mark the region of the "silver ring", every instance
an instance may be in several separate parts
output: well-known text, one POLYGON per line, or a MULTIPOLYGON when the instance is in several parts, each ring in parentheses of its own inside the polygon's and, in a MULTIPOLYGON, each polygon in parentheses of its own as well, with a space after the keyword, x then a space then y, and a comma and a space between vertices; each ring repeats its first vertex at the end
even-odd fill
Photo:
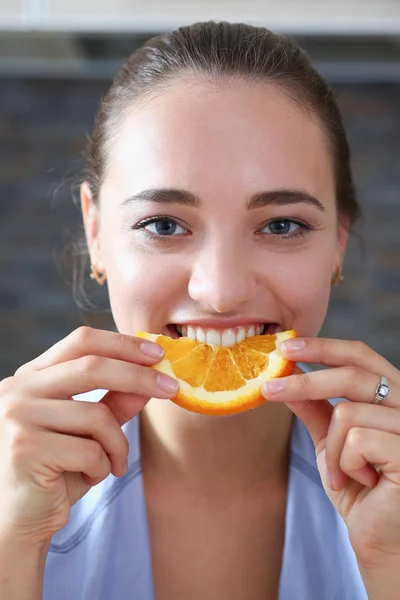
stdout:
POLYGON ((389 394, 390 390, 388 380, 384 377, 383 376, 380 378, 380 382, 376 389, 375 393, 375 397, 372 403, 380 405, 382 401, 386 399, 389 394))

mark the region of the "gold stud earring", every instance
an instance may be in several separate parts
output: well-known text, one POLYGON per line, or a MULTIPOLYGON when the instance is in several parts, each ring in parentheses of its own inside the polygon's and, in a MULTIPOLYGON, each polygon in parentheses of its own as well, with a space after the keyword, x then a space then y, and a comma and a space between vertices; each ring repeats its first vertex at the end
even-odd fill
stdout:
POLYGON ((342 270, 340 266, 336 271, 333 277, 332 276, 331 282, 332 286, 337 286, 340 282, 344 280, 344 276, 342 274, 342 270))
POLYGON ((94 280, 100 285, 103 286, 106 280, 106 273, 104 272, 100 274, 96 266, 97 265, 91 264, 91 269, 90 278, 94 280))

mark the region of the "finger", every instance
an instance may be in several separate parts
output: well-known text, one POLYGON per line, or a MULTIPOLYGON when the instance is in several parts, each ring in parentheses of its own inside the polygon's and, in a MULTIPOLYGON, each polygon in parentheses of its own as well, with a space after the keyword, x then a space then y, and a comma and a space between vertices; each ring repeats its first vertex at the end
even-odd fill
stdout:
MULTIPOLYGON (((290 410, 302 421, 309 433, 315 447, 317 456, 324 450, 326 443, 326 438, 328 433, 333 407, 327 400, 322 399, 318 401, 312 401, 306 402, 293 400, 286 403, 290 410)), ((297 365, 294 372, 296 374, 305 374, 297 365)))
POLYGON ((37 372, 30 379, 29 385, 30 394, 37 395, 46 398, 66 398, 96 389, 104 389, 127 393, 131 393, 148 397, 170 398, 175 396, 180 386, 176 379, 148 367, 103 357, 93 355, 58 364, 37 372))
POLYGON ((100 401, 99 403, 107 405, 112 412, 120 427, 129 421, 141 411, 150 399, 148 396, 141 396, 137 394, 109 391, 100 401))
MULTIPOLYGON (((342 470, 354 479, 357 479, 357 472, 369 463, 377 465, 382 473, 390 480, 397 485, 400 485, 400 440, 399 436, 388 432, 372 429, 359 427, 354 427, 348 432, 340 461, 340 466, 342 470)), ((370 482, 370 487, 374 487, 380 476, 375 471, 374 480, 370 482)))
POLYGON ((44 369, 59 363, 66 362, 88 355, 95 355, 112 358, 145 365, 155 364, 161 360, 164 354, 164 349, 159 345, 148 340, 113 332, 84 327, 80 327, 34 360, 21 366, 14 374, 18 375, 44 369))
MULTIPOLYGON (((375 396, 376 389, 380 382, 380 378, 375 374, 365 371, 357 367, 338 367, 330 369, 322 370, 281 378, 267 382, 263 386, 263 392, 267 399, 273 401, 286 402, 294 400, 302 401, 317 400, 324 398, 345 398, 354 402, 371 403, 375 396)), ((385 401, 385 406, 400 407, 400 386, 389 381, 390 392, 385 401)))
POLYGON ((112 471, 115 476, 125 475, 125 464, 129 451, 129 444, 125 435, 109 407, 104 403, 77 402, 52 399, 48 400, 37 399, 34 403, 26 403, 21 406, 10 405, 8 412, 10 417, 16 417, 19 422, 31 423, 45 430, 77 436, 89 436, 100 444, 111 461, 112 471), (17 411, 18 415, 12 414, 17 411))
POLYGON ((326 400, 319 400, 321 401, 299 402, 294 401, 285 403, 302 422, 305 426, 314 444, 317 457, 323 449, 324 450, 330 422, 333 409, 332 405, 326 400))
POLYGON ((400 372, 388 361, 362 342, 324 338, 296 338, 292 340, 287 340, 280 345, 280 351, 289 358, 298 362, 302 362, 320 364, 333 367, 350 366, 358 367, 379 376, 383 376, 400 382, 400 372))
POLYGON ((15 453, 18 458, 17 468, 19 472, 35 476, 35 482, 45 488, 63 472, 72 472, 83 473, 92 480, 101 481, 111 473, 111 463, 103 448, 97 441, 53 432, 46 431, 35 435, 24 436, 19 442, 20 449, 15 453))
MULTIPOLYGON (((368 404, 356 404, 349 402, 339 402, 334 408, 327 438, 325 459, 327 468, 330 474, 332 485, 332 489, 339 490, 345 483, 347 478, 343 474, 340 468, 340 460, 347 436, 350 430, 356 427, 385 431, 396 435, 400 435, 400 414, 398 410, 390 408, 368 404)), ((374 478, 375 470, 372 466, 368 465, 358 475, 357 479, 361 484, 371 480, 371 474, 374 478)))

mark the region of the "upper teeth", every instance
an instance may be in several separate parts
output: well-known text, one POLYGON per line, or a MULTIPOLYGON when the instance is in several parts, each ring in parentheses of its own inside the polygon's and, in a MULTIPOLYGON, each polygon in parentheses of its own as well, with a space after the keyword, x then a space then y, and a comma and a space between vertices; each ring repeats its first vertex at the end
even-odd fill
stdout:
POLYGON ((254 325, 232 329, 218 330, 198 327, 196 326, 185 326, 175 325, 178 333, 185 337, 204 343, 220 345, 227 347, 233 346, 247 338, 256 335, 261 335, 264 331, 266 327, 265 325, 254 325))

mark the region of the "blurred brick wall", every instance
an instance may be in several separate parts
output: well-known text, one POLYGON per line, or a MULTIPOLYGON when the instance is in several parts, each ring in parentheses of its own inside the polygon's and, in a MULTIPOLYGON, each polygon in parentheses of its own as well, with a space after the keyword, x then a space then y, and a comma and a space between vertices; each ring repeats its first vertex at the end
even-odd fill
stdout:
MULTIPOLYGON (((74 230, 81 218, 72 201, 73 184, 82 166, 82 154, 99 100, 106 86, 105 82, 2 79, 0 85, 0 378, 13 373, 19 365, 35 357, 84 321, 99 327, 112 327, 112 320, 104 315, 92 317, 78 310, 72 299, 70 288, 61 276, 55 262, 55 254, 62 246, 63 231, 74 230)), ((351 241, 345 267, 345 280, 333 293, 331 306, 323 331, 328 336, 364 340, 400 368, 400 85, 349 85, 337 87, 353 153, 354 172, 365 220, 360 230, 363 241, 363 257, 357 240, 351 241)))

